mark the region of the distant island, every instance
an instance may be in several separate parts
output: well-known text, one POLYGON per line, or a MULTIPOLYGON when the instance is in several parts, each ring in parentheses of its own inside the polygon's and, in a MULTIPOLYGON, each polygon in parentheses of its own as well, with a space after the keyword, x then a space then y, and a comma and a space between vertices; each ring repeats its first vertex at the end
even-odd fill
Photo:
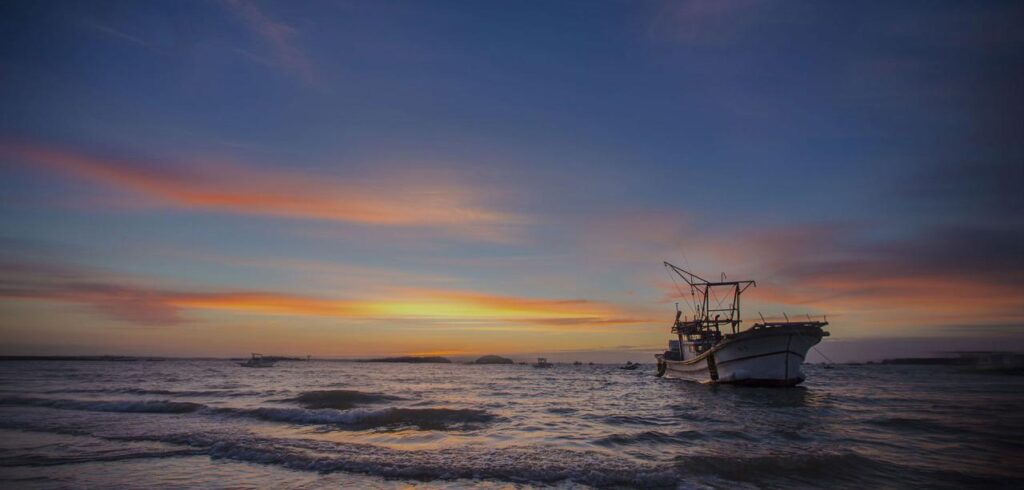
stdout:
MULTIPOLYGON (((267 362, 294 361, 307 361, 311 360, 311 356, 303 357, 272 356, 268 355, 263 355, 262 359, 267 362)), ((241 361, 248 360, 248 358, 233 358, 229 360, 236 361, 241 361)))
POLYGON ((1020 353, 1004 351, 958 351, 949 353, 951 356, 943 357, 901 358, 883 360, 881 364, 888 365, 931 365, 958 366, 980 371, 1010 374, 1024 374, 1024 354, 1020 353))
POLYGON ((362 362, 374 362, 397 363, 451 363, 450 359, 438 356, 403 356, 399 357, 395 357, 372 359, 366 360, 362 362))
POLYGON ((84 355, 78 356, 72 355, 64 356, 57 355, 53 356, 0 356, 0 361, 85 361, 108 362, 126 362, 149 361, 164 361, 164 358, 152 357, 119 356, 107 355, 98 355, 92 356, 84 355))
POLYGON ((976 363, 971 359, 952 357, 921 357, 919 358, 900 358, 884 359, 880 364, 893 365, 971 365, 976 363))
POLYGON ((486 355, 477 359, 473 364, 516 364, 513 360, 495 355, 486 355))

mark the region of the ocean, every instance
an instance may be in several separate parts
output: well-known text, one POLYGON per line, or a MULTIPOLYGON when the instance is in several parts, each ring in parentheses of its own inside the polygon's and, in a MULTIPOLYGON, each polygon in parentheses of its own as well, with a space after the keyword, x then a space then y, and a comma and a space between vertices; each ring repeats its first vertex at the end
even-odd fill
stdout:
POLYGON ((692 488, 899 488, 1024 487, 1024 376, 973 373, 942 366, 839 365, 832 369, 807 365, 808 382, 792 389, 713 386, 656 378, 653 363, 631 372, 604 365, 557 365, 549 370, 520 365, 400 364, 321 361, 283 362, 270 369, 248 369, 227 360, 167 360, 118 362, 42 361, 0 361, 0 488, 125 488, 176 487, 229 488, 578 488, 601 487, 692 488))

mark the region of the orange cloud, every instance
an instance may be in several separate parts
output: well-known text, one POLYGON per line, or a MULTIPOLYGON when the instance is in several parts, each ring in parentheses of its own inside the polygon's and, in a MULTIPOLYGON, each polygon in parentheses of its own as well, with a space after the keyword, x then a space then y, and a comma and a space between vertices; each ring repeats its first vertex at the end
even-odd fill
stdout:
POLYGON ((442 229, 473 238, 498 241, 508 240, 514 228, 527 222, 522 216, 493 209, 484 205, 484 191, 475 186, 459 184, 451 180, 422 178, 414 181, 390 178, 360 180, 342 180, 326 175, 315 175, 230 164, 205 162, 169 171, 140 162, 99 156, 66 149, 32 144, 6 144, 0 144, 0 151, 18 161, 41 165, 61 173, 67 173, 124 191, 134 192, 159 203, 177 207, 243 214, 345 222, 380 226, 442 229))
POLYGON ((115 318, 143 324, 167 324, 181 322, 180 313, 190 310, 210 310, 246 313, 376 320, 418 320, 487 326, 502 325, 533 325, 547 328, 582 327, 602 327, 649 322, 608 303, 576 299, 567 300, 508 296, 456 290, 428 289, 398 289, 385 291, 372 298, 336 299, 261 291, 187 292, 140 285, 124 279, 96 277, 90 272, 77 270, 50 272, 44 267, 8 266, 0 268, 8 278, 0 282, 0 298, 47 300, 91 305, 115 318))
POLYGON ((380 299, 330 299, 262 292, 247 292, 184 294, 167 294, 161 299, 164 305, 185 309, 207 309, 242 312, 363 319, 425 320, 462 323, 503 324, 536 324, 548 326, 593 326, 643 323, 648 320, 635 318, 606 303, 578 300, 544 299, 494 295, 473 292, 446 290, 406 289, 390 291, 380 299))
MULTIPOLYGON (((1024 263, 1019 252, 1020 232, 979 229, 974 230, 944 229, 918 230, 901 238, 882 241, 865 239, 858 234, 864 231, 854 226, 833 224, 785 227, 769 230, 753 230, 724 237, 711 235, 696 238, 693 242, 701 257, 712 257, 731 268, 729 277, 759 279, 758 287, 745 294, 747 317, 762 307, 777 315, 783 310, 791 314, 807 312, 845 317, 852 331, 883 333, 918 327, 1018 324, 1024 321, 1024 263)), ((657 283, 670 299, 680 294, 670 282, 657 283)), ((705 276, 716 277, 716 272, 704 270, 705 276)))

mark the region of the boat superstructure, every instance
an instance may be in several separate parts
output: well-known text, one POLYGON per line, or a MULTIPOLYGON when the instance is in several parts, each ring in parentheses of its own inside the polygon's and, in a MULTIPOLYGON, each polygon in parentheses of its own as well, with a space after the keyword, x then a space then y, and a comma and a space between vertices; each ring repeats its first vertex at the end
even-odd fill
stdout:
POLYGON ((671 332, 678 337, 669 342, 669 350, 657 355, 659 376, 684 379, 708 383, 729 383, 758 385, 791 386, 804 382, 805 376, 801 367, 809 349, 830 334, 823 330, 828 321, 792 321, 770 322, 763 319, 748 329, 742 329, 740 297, 745 290, 757 284, 753 281, 727 281, 723 273, 722 279, 714 283, 665 261, 665 266, 689 286, 692 300, 693 318, 683 317, 683 312, 677 309, 671 332))
POLYGON ((245 362, 237 364, 243 367, 264 368, 268 368, 274 366, 276 359, 269 359, 265 357, 261 354, 256 353, 252 353, 250 359, 245 362))

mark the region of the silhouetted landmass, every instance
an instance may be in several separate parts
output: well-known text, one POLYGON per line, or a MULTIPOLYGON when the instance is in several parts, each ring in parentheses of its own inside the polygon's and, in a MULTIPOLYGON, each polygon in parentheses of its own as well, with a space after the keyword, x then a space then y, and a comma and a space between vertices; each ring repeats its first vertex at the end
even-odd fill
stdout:
MULTIPOLYGON (((294 361, 307 361, 311 359, 308 357, 296 357, 274 356, 262 356, 262 360, 266 362, 294 361)), ((232 358, 231 361, 244 361, 250 358, 232 358)))
POLYGON ((377 362, 400 363, 451 363, 450 359, 438 356, 403 356, 401 357, 392 357, 386 358, 370 359, 363 362, 377 362))
POLYGON ((963 365, 974 364, 969 360, 961 358, 945 357, 928 357, 926 358, 902 358, 886 359, 882 361, 882 364, 899 365, 963 365))
POLYGON ((959 351, 951 352, 954 356, 948 357, 908 358, 886 359, 881 364, 896 365, 936 365, 964 367, 967 372, 984 372, 998 374, 1024 374, 1024 354, 1004 351, 959 351))
POLYGON ((163 361, 163 358, 152 358, 128 356, 0 356, 0 361, 87 361, 110 362, 124 362, 147 361, 163 361))
POLYGON ((474 363, 477 364, 516 364, 513 360, 506 358, 494 355, 486 355, 477 359, 474 363))

